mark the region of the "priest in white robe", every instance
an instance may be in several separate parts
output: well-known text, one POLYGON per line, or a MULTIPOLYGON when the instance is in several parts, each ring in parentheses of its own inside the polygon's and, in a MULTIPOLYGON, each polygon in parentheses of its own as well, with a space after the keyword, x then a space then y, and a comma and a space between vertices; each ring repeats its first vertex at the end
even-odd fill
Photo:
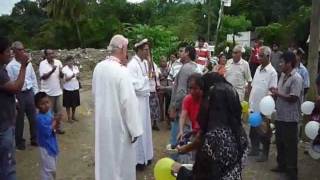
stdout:
POLYGON ((136 159, 137 169, 142 171, 146 165, 150 164, 153 157, 153 151, 152 134, 151 121, 149 101, 150 91, 149 79, 148 64, 147 59, 149 55, 149 51, 150 51, 148 42, 146 39, 136 44, 135 43, 136 55, 128 62, 128 69, 129 69, 132 81, 138 100, 138 104, 140 119, 143 126, 143 135, 138 138, 136 145, 136 151, 137 155, 136 159))
POLYGON ((141 121, 139 117, 137 105, 138 103, 128 70, 125 66, 121 65, 126 61, 128 40, 121 35, 116 35, 111 39, 109 47, 111 51, 111 56, 107 57, 105 60, 98 63, 94 70, 93 77, 93 89, 92 87, 95 105, 95 180, 136 180, 136 153, 134 143, 143 132, 141 121))

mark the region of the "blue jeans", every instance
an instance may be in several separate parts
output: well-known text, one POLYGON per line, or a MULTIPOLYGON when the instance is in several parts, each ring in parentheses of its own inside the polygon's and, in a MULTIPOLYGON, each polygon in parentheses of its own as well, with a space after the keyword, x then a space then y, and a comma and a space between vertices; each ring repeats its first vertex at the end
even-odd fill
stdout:
POLYGON ((171 122, 171 129, 170 144, 173 145, 177 145, 178 141, 177 143, 177 138, 179 131, 179 117, 176 118, 176 119, 171 122))
POLYGON ((4 131, 1 131, 0 134, 0 179, 3 180, 16 180, 16 171, 15 152, 15 148, 14 143, 15 135, 14 137, 15 131, 13 127, 11 127, 4 131))

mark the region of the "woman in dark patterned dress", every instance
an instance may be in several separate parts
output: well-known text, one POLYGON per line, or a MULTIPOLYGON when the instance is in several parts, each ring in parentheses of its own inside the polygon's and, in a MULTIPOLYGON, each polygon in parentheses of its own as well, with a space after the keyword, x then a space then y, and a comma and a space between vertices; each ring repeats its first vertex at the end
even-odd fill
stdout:
POLYGON ((203 79, 205 83, 205 89, 204 102, 202 103, 199 115, 199 120, 201 131, 194 142, 188 145, 178 148, 178 151, 182 153, 187 152, 193 149, 197 149, 197 150, 195 163, 191 172, 176 162, 173 166, 173 171, 178 173, 177 180, 241 180, 242 164, 242 160, 247 149, 247 137, 241 123, 241 107, 237 92, 235 90, 224 78, 215 73, 210 73, 203 76, 203 79))

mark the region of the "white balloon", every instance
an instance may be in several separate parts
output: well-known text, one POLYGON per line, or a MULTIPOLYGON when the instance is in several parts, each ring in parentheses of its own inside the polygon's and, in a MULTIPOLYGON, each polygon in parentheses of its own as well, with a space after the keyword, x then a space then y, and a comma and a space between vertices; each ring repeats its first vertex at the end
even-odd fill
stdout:
POLYGON ((311 114, 315 106, 316 105, 312 102, 310 101, 305 101, 301 106, 301 110, 304 114, 309 115, 311 114))
POLYGON ((319 129, 320 125, 318 122, 314 121, 311 121, 307 123, 305 127, 305 132, 307 137, 313 140, 314 139, 315 139, 318 134, 319 129))
POLYGON ((275 110, 275 104, 274 99, 270 96, 265 96, 260 102, 259 106, 260 110, 261 113, 266 116, 270 116, 275 110))

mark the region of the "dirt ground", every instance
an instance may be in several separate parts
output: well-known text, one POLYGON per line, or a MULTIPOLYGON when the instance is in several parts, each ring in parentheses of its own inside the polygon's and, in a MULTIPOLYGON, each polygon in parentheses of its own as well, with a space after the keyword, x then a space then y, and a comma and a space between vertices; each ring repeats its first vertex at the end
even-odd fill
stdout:
MULTIPOLYGON (((90 88, 90 82, 84 82, 84 87, 81 91, 81 105, 78 109, 78 114, 79 122, 72 124, 65 123, 66 134, 58 137, 60 148, 60 154, 58 162, 57 180, 94 180, 94 127, 92 98, 90 88)), ((38 149, 30 146, 29 145, 25 151, 17 151, 17 172, 19 180, 39 180, 39 154, 38 149)), ((246 164, 247 164, 243 172, 243 180, 280 180, 284 178, 281 175, 275 174, 268 170, 276 165, 275 156, 275 145, 272 145, 269 161, 265 163, 256 163, 253 159, 249 158, 246 164)), ((153 168, 156 161, 161 158, 168 156, 165 149, 169 136, 169 131, 164 122, 160 124, 162 130, 158 132, 154 131, 153 134, 154 151, 155 157, 152 165, 148 167, 145 171, 137 173, 137 180, 153 180, 153 168)), ((303 144, 300 144, 299 153, 299 180, 320 180, 320 161, 316 161, 312 159, 307 155, 303 154, 303 144)), ((28 143, 28 134, 25 129, 26 134, 25 137, 28 143)), ((26 130, 28 127, 28 123, 26 123, 26 130)))

